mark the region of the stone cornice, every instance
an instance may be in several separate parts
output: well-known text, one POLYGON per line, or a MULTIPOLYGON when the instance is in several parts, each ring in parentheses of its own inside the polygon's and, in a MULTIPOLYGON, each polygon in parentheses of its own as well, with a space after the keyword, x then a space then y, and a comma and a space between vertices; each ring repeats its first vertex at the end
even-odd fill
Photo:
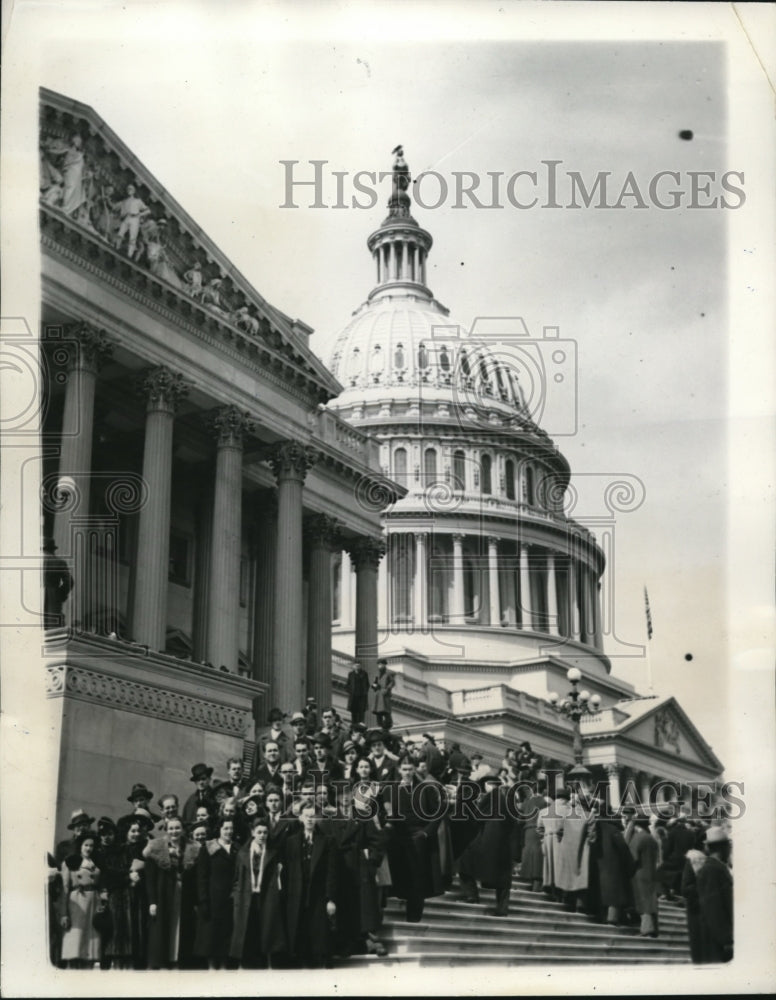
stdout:
POLYGON ((184 293, 120 255, 101 239, 80 228, 56 210, 41 208, 41 241, 45 248, 103 281, 142 306, 223 352, 234 361, 241 364, 273 383, 276 387, 308 404, 325 402, 334 396, 314 375, 303 370, 259 337, 249 335, 232 324, 226 315, 218 315, 193 301, 184 293), (60 239, 52 233, 58 227, 60 239), (67 232, 67 241, 60 237, 67 232))
POLYGON ((588 745, 596 744, 627 748, 637 754, 642 762, 642 766, 646 766, 646 755, 664 763, 669 774, 677 770, 694 768, 700 771, 705 771, 711 776, 718 776, 723 769, 720 763, 715 757, 713 761, 694 760, 688 756, 674 753, 642 741, 634 739, 622 733, 614 733, 610 732, 602 734, 582 734, 583 744, 588 745))
MULTIPOLYGON (((246 305, 258 315, 258 321, 274 328, 274 335, 286 350, 296 354, 306 367, 327 399, 341 392, 341 386, 309 348, 306 339, 311 331, 305 324, 291 319, 266 301, 91 107, 45 88, 40 88, 41 111, 40 115, 41 149, 48 163, 53 151, 46 139, 69 140, 75 134, 80 136, 85 164, 93 186, 102 196, 101 205, 109 204, 111 185, 114 189, 112 199, 123 197, 128 182, 134 184, 141 199, 148 203, 149 213, 147 217, 166 227, 163 241, 173 262, 180 268, 190 268, 197 263, 203 266, 205 282, 217 276, 229 290, 230 308, 236 311, 246 305)), ((249 323, 253 327, 257 316, 250 316, 249 323)))

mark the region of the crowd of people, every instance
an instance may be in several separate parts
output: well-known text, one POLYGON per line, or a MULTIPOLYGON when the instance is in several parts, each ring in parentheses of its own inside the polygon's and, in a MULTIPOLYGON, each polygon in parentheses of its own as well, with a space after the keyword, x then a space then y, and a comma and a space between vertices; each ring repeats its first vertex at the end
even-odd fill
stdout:
POLYGON ((582 788, 548 779, 528 741, 508 751, 498 770, 485 764, 480 753, 464 754, 457 743, 443 748, 429 732, 419 740, 393 732, 390 694, 392 677, 382 662, 374 682, 362 682, 367 673, 357 664, 348 680, 350 723, 347 730, 331 706, 319 713, 312 700, 289 718, 276 708, 257 737, 252 761, 230 758, 220 780, 214 780, 214 768, 203 762, 191 766, 191 794, 155 793, 138 781, 127 796, 132 807, 121 816, 93 818, 80 808, 71 815, 68 833, 49 858, 50 956, 56 966, 116 968, 266 968, 323 967, 354 954, 386 955, 380 931, 387 898, 403 900, 407 922, 421 921, 427 899, 445 893, 457 873, 464 902, 478 903, 480 887, 496 890, 492 915, 507 916, 514 877, 598 921, 629 927, 644 936, 658 937, 658 897, 662 895, 686 907, 691 956, 697 962, 728 961, 732 955, 732 878, 729 865, 730 840, 723 826, 709 826, 684 814, 665 820, 636 805, 613 814, 582 788), (379 726, 368 730, 358 700, 373 690, 379 726))

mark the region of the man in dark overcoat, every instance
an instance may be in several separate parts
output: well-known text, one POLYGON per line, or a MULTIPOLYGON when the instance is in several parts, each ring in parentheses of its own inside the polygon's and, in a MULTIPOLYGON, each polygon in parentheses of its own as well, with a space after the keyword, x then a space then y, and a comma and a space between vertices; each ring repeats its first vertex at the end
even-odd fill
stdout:
POLYGON ((281 853, 278 845, 270 842, 268 820, 264 814, 258 814, 252 821, 251 840, 239 850, 236 857, 233 888, 233 927, 230 948, 231 959, 241 962, 244 968, 264 968, 277 961, 277 957, 286 950, 285 924, 280 885, 280 871, 281 853))
POLYGON ((725 830, 719 826, 711 826, 706 834, 706 848, 709 856, 697 873, 696 879, 698 896, 701 945, 701 961, 705 963, 722 963, 730 961, 733 956, 733 879, 728 863, 732 845, 725 830))
POLYGON ((395 675, 387 669, 387 661, 382 659, 377 662, 377 673, 371 685, 375 694, 373 711, 377 716, 378 725, 389 731, 393 725, 392 716, 392 692, 395 685, 395 675))
POLYGON ((595 900, 595 914, 600 922, 616 925, 622 920, 626 912, 634 908, 634 899, 631 881, 636 869, 636 862, 624 840, 621 822, 615 817, 600 815, 596 818, 596 836, 590 851, 590 894, 595 900))
POLYGON ((286 884, 286 920, 288 944, 292 958, 305 967, 323 967, 328 963, 330 951, 330 920, 335 917, 337 889, 335 848, 331 840, 317 829, 318 817, 314 804, 306 804, 300 811, 301 828, 289 835, 284 843, 284 860, 286 884))
POLYGON ((376 873, 385 855, 387 844, 387 834, 379 825, 375 817, 377 804, 359 796, 353 799, 350 818, 345 820, 339 839, 342 887, 340 897, 349 909, 346 921, 340 921, 341 926, 346 925, 351 936, 350 946, 352 951, 381 955, 387 954, 385 947, 377 938, 377 932, 382 922, 382 911, 380 903, 380 891, 376 879, 376 873))
POLYGON ((504 916, 508 914, 512 877, 512 861, 511 838, 516 821, 513 815, 514 808, 508 808, 507 799, 510 791, 501 784, 497 775, 491 774, 481 779, 482 793, 477 804, 481 816, 478 834, 465 850, 459 861, 460 882, 466 901, 479 902, 478 881, 485 888, 496 889, 496 909, 489 911, 491 915, 504 916))
POLYGON ((440 785, 433 781, 420 782, 415 774, 415 765, 408 756, 399 762, 399 782, 383 790, 391 833, 388 847, 389 861, 393 881, 392 895, 406 900, 406 922, 419 922, 422 918, 425 899, 445 893, 447 878, 443 872, 440 857, 438 830, 446 810, 439 794, 440 785))
POLYGON ((348 696, 347 708, 351 716, 351 725, 354 726, 364 721, 364 716, 367 710, 370 685, 369 677, 361 662, 357 660, 353 668, 349 671, 346 683, 346 688, 348 696))

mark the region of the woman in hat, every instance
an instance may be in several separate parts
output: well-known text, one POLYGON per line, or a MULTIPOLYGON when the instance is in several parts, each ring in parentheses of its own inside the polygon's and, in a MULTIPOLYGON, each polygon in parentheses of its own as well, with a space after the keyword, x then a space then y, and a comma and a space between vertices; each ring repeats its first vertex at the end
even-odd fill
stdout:
POLYGON ((75 968, 89 968, 99 963, 101 955, 101 939, 99 931, 94 927, 94 918, 100 905, 108 895, 102 893, 102 877, 94 858, 97 842, 97 835, 87 832, 80 839, 76 851, 65 858, 61 869, 63 888, 61 902, 60 919, 63 932, 60 958, 75 968))
POLYGON ((187 841, 183 834, 182 822, 177 816, 166 820, 165 834, 148 842, 143 852, 145 867, 149 920, 149 966, 154 969, 173 967, 176 963, 183 967, 189 965, 193 942, 196 889, 194 878, 199 846, 187 841))
POLYGON ((116 922, 121 919, 123 908, 123 893, 125 882, 125 874, 123 870, 120 846, 117 842, 117 826, 108 816, 102 816, 97 823, 98 844, 93 857, 102 874, 102 885, 107 894, 107 914, 103 914, 97 921, 102 924, 102 950, 101 967, 107 969, 113 967, 123 967, 125 958, 129 955, 129 947, 126 934, 116 934, 116 922))
POLYGON ((136 816, 125 830, 125 842, 117 845, 109 856, 109 866, 104 874, 109 893, 109 907, 112 918, 112 934, 104 951, 112 967, 141 969, 145 967, 147 956, 147 937, 148 909, 143 871, 145 867, 142 855, 152 824, 150 815, 144 816, 140 813, 136 816))

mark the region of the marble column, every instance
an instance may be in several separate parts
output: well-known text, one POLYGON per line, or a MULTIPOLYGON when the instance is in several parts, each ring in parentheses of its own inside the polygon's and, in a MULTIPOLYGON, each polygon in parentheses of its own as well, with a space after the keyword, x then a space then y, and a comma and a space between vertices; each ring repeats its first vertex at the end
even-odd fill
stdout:
POLYGON ((557 586, 554 555, 550 550, 546 555, 547 575, 547 590, 548 630, 550 634, 556 636, 560 635, 558 611, 557 586))
MULTIPOLYGON (((319 513, 307 517, 304 522, 304 537, 309 555, 306 672, 305 697, 315 697, 320 709, 331 704, 332 676, 332 614, 331 553, 340 539, 339 524, 334 518, 319 513)), ((305 702, 301 701, 296 708, 301 708, 305 702)))
POLYGON ((389 596, 391 583, 390 580, 390 554, 387 549, 386 557, 380 561, 378 572, 378 628, 382 627, 387 629, 389 626, 389 596))
POLYGON ((210 587, 208 603, 207 646, 207 659, 218 669, 224 664, 230 672, 237 672, 239 656, 240 586, 240 570, 242 527, 242 475, 243 437, 253 431, 254 425, 247 415, 231 405, 216 411, 210 418, 211 429, 216 438, 216 465, 211 538, 210 587))
POLYGON ((304 480, 307 472, 317 458, 315 451, 295 441, 290 440, 276 443, 269 452, 269 459, 278 483, 278 515, 276 556, 272 704, 287 712, 293 712, 301 708, 305 675, 303 613, 302 505, 304 480))
POLYGON ((134 639, 154 650, 164 651, 166 643, 168 581, 173 430, 175 408, 188 391, 181 376, 164 367, 157 367, 146 372, 139 382, 138 389, 147 399, 143 467, 143 477, 147 491, 147 502, 140 511, 131 631, 134 639))
POLYGON ((620 776, 620 765, 613 763, 605 765, 609 789, 609 805, 611 809, 618 809, 621 803, 620 776))
POLYGON ((201 489, 197 500, 196 515, 196 542, 192 618, 192 635, 193 659, 197 661, 207 660, 207 610, 209 595, 209 590, 213 513, 213 499, 214 487, 212 466, 208 465, 201 473, 201 489))
POLYGON ((463 547, 464 534, 452 534, 453 552, 453 585, 451 614, 450 618, 451 623, 460 625, 464 623, 465 618, 464 595, 464 570, 463 547))
POLYGON ((84 623, 89 615, 89 559, 72 535, 78 521, 87 527, 90 511, 90 481, 96 387, 99 370, 111 357, 113 346, 104 332, 82 322, 67 330, 68 366, 61 434, 60 455, 57 483, 50 495, 54 511, 53 536, 58 549, 58 556, 67 562, 74 578, 73 590, 64 607, 65 620, 73 625, 84 623))
POLYGON ((386 550, 385 541, 381 538, 362 536, 348 544, 348 550, 356 572, 356 613, 355 636, 355 657, 360 660, 368 674, 373 677, 376 671, 378 643, 377 622, 377 576, 379 563, 386 550))
POLYGON ((415 631, 421 630, 426 625, 427 601, 427 532, 415 532, 415 571, 413 585, 413 607, 414 627, 415 631))
POLYGON ((274 644, 275 588, 277 537, 277 499, 274 489, 264 491, 259 494, 253 507, 254 520, 254 549, 255 573, 254 602, 252 612, 252 658, 254 679, 269 684, 272 680, 274 644))
POLYGON ((344 548, 342 552, 340 574, 341 572, 341 581, 340 592, 341 602, 340 625, 344 628, 352 628, 354 623, 353 620, 352 597, 352 573, 350 557, 348 552, 344 548))
POLYGON ((489 621, 491 626, 498 626, 500 622, 500 603, 498 557, 498 547, 499 539, 494 536, 488 536, 488 573, 489 595, 489 621))
POLYGON ((593 604, 593 617, 594 645, 599 650, 603 650, 602 619, 601 598, 602 600, 601 586, 597 578, 595 571, 591 571, 592 596, 593 604))
POLYGON ((529 630, 533 628, 531 586, 531 578, 529 562, 528 547, 526 544, 520 544, 519 548, 520 570, 520 593, 521 615, 521 628, 529 630))
POLYGON ((569 556, 569 573, 568 578, 569 600, 570 628, 570 636, 579 641, 581 624, 580 617, 577 563, 573 556, 569 556))

